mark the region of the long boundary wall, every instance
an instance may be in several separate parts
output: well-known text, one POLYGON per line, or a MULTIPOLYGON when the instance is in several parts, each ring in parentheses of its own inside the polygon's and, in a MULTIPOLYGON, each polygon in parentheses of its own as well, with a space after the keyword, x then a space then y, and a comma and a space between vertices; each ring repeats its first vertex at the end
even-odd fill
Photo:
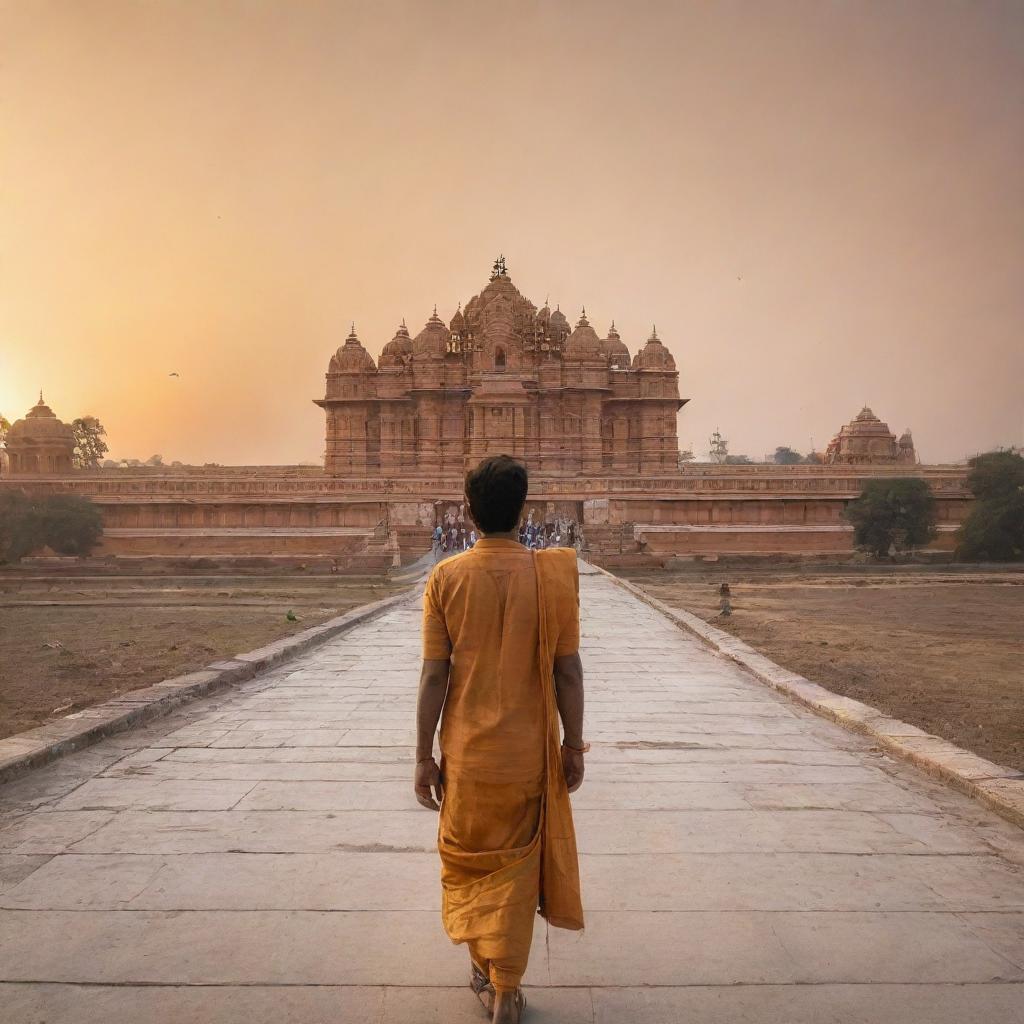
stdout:
MULTIPOLYGON (((413 476, 397 479, 329 477, 318 469, 302 467, 181 468, 84 471, 55 476, 0 477, 0 487, 20 487, 34 493, 69 491, 89 496, 101 506, 106 532, 98 554, 125 557, 324 557, 345 562, 373 552, 378 561, 409 561, 429 549, 429 534, 440 511, 461 501, 462 478, 413 476)), ((937 550, 950 549, 970 502, 963 466, 722 466, 697 463, 678 475, 662 477, 545 476, 532 479, 528 505, 540 515, 567 514, 581 523, 590 557, 609 565, 623 559, 657 564, 673 557, 712 557, 718 555, 843 555, 852 552, 852 533, 842 514, 869 479, 917 476, 929 481, 938 502, 937 550)))

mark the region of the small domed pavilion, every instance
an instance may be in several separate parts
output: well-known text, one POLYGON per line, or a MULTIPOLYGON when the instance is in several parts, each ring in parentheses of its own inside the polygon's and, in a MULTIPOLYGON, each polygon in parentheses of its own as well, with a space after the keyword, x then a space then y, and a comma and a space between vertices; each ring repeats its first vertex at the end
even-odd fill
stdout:
POLYGON ((38 403, 29 410, 25 417, 14 422, 7 434, 6 446, 9 463, 9 472, 13 475, 35 475, 64 473, 72 471, 74 467, 73 459, 75 440, 71 426, 61 421, 45 402, 41 391, 38 403))

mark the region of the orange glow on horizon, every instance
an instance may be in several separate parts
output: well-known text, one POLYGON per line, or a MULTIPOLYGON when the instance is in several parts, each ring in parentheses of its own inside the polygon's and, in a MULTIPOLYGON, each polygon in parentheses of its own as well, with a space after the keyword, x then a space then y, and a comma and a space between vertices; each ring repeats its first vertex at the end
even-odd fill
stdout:
POLYGON ((11 421, 25 414, 41 388, 58 417, 96 414, 107 427, 112 457, 251 464, 319 461, 323 447, 322 374, 353 321, 374 358, 404 318, 415 336, 435 305, 445 319, 483 286, 499 251, 517 288, 539 305, 547 295, 573 320, 582 306, 602 336, 613 319, 633 353, 656 322, 681 371, 679 441, 703 454, 718 427, 736 452, 759 458, 779 445, 817 449, 866 402, 898 433, 909 425, 924 461, 949 461, 995 445, 1022 443, 1024 363, 1024 5, 910 1, 880 10, 870 5, 654 3, 638 10, 605 0, 482 6, 465 0, 385 0, 369 6, 333 0, 151 4, 125 0, 1 6, 4 184, 0 199, 0 410, 11 421))

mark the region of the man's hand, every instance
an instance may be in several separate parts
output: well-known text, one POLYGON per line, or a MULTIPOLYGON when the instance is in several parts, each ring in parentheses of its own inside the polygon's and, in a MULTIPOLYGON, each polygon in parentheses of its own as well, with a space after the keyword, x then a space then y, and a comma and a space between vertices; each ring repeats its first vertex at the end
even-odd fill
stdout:
POLYGON ((584 752, 570 749, 563 745, 561 749, 562 764, 565 780, 570 794, 578 790, 583 783, 585 770, 584 765, 584 752))
POLYGON ((440 802, 443 797, 443 787, 439 767, 432 757, 418 763, 415 768, 414 789, 417 800, 423 807, 436 811, 440 810, 440 802), (436 800, 432 794, 432 789, 436 795, 436 800))

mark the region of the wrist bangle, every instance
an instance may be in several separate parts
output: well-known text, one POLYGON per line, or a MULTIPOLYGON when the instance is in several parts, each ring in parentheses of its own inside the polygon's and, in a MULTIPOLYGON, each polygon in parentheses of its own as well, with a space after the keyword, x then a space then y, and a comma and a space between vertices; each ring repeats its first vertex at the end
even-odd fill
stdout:
POLYGON ((425 763, 429 761, 434 761, 433 755, 429 755, 429 756, 419 759, 416 762, 417 766, 421 764, 425 763))
POLYGON ((577 753, 584 754, 590 751, 592 745, 588 742, 584 743, 582 747, 575 747, 563 742, 562 745, 567 750, 577 753))

